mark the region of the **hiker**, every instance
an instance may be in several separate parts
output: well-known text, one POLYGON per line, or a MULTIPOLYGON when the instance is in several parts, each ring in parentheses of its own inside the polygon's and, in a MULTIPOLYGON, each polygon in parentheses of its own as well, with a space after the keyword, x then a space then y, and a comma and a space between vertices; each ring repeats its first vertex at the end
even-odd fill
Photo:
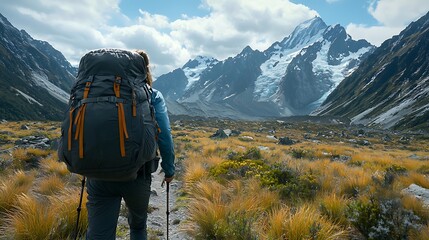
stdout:
MULTIPOLYGON (((115 239, 117 223, 122 199, 123 197, 128 209, 128 221, 130 228, 130 239, 133 240, 147 239, 147 212, 151 190, 151 161, 143 166, 138 173, 137 179, 125 182, 96 180, 88 177, 87 186, 88 200, 87 205, 89 225, 86 238, 91 240, 94 239, 100 239, 104 240, 111 239, 115 239)), ((155 117, 160 129, 157 141, 160 154, 162 159, 161 166, 165 174, 164 181, 170 183, 173 179, 175 173, 174 160, 175 159, 173 142, 171 134, 170 124, 165 102, 161 92, 153 89, 151 96, 152 103, 155 111, 155 117)), ((147 55, 144 51, 138 50, 137 53, 144 58, 146 64, 147 78, 147 83, 152 87, 152 78, 149 68, 149 60, 147 55)))

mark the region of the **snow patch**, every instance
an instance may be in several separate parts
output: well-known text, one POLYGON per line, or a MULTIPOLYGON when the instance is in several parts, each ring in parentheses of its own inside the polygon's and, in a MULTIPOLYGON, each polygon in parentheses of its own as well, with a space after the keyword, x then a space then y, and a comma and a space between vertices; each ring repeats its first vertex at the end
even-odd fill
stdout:
POLYGON ((69 94, 55 85, 53 83, 49 82, 47 75, 43 73, 36 72, 32 72, 31 75, 32 75, 32 79, 36 86, 42 87, 42 88, 46 89, 49 93, 51 95, 56 98, 62 102, 67 103, 69 99, 69 94))
POLYGON ((328 65, 328 52, 331 46, 331 42, 325 41, 322 46, 321 50, 317 54, 316 58, 313 62, 313 72, 317 75, 325 75, 327 74, 331 76, 330 81, 331 79, 332 84, 331 88, 319 99, 312 103, 312 105, 321 105, 326 99, 331 92, 340 84, 343 79, 352 73, 355 68, 351 69, 348 69, 348 66, 352 60, 358 59, 367 52, 371 50, 371 47, 361 48, 356 53, 351 52, 346 56, 343 55, 341 60, 338 65, 328 65))
POLYGON ((287 68, 293 59, 300 54, 303 55, 309 46, 322 39, 324 29, 321 29, 317 34, 303 36, 299 34, 310 26, 315 19, 313 19, 298 26, 285 42, 281 43, 284 45, 277 44, 273 47, 274 51, 271 53, 271 57, 260 66, 261 70, 261 74, 255 81, 254 95, 254 100, 261 102, 269 101, 274 99, 279 90, 279 86, 282 78, 285 75, 287 68), (299 42, 296 46, 289 48, 290 43, 293 42, 295 37, 300 37, 299 42))
POLYGON ((373 123, 379 124, 384 126, 387 128, 389 128, 393 126, 398 122, 405 116, 412 112, 412 109, 409 108, 415 101, 411 99, 407 99, 399 104, 399 105, 392 108, 376 117, 373 121, 373 123))
POLYGON ((222 99, 225 100, 232 97, 236 95, 236 93, 235 93, 233 94, 232 94, 228 96, 227 96, 224 98, 222 99))
POLYGON ((202 57, 200 56, 195 59, 198 63, 197 67, 189 68, 190 67, 183 68, 184 73, 188 80, 187 86, 185 87, 185 91, 189 89, 193 84, 199 80, 201 75, 204 70, 208 69, 218 62, 218 61, 213 58, 202 57))
POLYGON ((31 104, 35 103, 39 105, 40 106, 44 106, 32 97, 15 88, 12 87, 12 89, 14 89, 16 91, 25 98, 26 98, 27 101, 31 104))
POLYGON ((380 69, 370 80, 362 89, 363 90, 367 88, 367 87, 373 83, 373 82, 378 76, 381 72, 383 72, 387 64, 384 64, 380 69))

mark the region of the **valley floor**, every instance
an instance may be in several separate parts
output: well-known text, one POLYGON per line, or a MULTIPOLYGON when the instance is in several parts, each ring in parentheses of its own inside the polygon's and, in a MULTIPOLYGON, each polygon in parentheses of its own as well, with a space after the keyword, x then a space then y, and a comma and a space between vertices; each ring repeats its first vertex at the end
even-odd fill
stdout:
MULTIPOLYGON (((387 239, 405 236, 410 239, 429 239, 429 212, 425 196, 429 186, 429 136, 419 133, 396 132, 348 125, 339 122, 283 121, 248 122, 213 119, 175 119, 172 123, 173 137, 175 142, 177 175, 170 188, 170 212, 169 233, 170 239, 283 239, 387 239)), ((0 122, 0 227, 4 234, 0 239, 28 238, 28 233, 41 239, 48 238, 65 239, 73 233, 76 216, 76 209, 80 188, 80 180, 78 176, 69 173, 63 164, 58 162, 55 151, 60 131, 58 122, 26 122, 0 122)), ((148 219, 149 239, 166 239, 166 191, 161 186, 163 173, 154 173, 148 219)), ((117 239, 128 239, 129 234, 125 211, 122 209, 118 224, 117 239)), ((85 232, 87 219, 83 208, 80 229, 85 232)))

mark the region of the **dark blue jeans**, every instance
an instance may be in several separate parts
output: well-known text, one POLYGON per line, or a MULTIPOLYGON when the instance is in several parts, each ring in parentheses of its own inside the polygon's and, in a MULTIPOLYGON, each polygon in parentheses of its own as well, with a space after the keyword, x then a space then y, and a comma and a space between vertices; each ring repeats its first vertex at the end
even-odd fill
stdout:
POLYGON ((87 204, 89 227, 88 225, 87 239, 92 240, 104 240, 115 239, 116 235, 116 230, 121 204, 121 199, 123 198, 128 208, 128 221, 130 228, 130 240, 147 240, 147 235, 146 224, 149 199, 151 192, 151 175, 141 174, 136 180, 127 182, 111 182, 88 179, 87 184, 88 200, 87 204))

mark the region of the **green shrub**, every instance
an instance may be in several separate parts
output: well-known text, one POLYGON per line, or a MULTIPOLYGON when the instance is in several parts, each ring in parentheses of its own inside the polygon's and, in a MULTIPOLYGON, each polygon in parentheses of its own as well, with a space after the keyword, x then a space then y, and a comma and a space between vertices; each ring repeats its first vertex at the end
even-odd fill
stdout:
POLYGON ((227 154, 227 159, 232 160, 246 160, 244 159, 258 160, 262 158, 262 154, 261 154, 259 149, 255 147, 251 147, 253 148, 249 148, 247 151, 243 152, 238 152, 232 151, 227 154))
POLYGON ((292 149, 291 152, 292 157, 299 159, 307 158, 308 159, 313 159, 314 157, 314 152, 304 149, 292 149))
POLYGON ((392 185, 394 181, 397 176, 404 175, 407 173, 407 169, 401 166, 394 164, 386 168, 386 171, 384 177, 384 186, 388 186, 392 185))
POLYGON ((222 239, 229 240, 227 239, 242 240, 258 240, 257 234, 253 225, 257 218, 247 215, 250 215, 242 212, 237 212, 235 213, 231 213, 223 220, 215 224, 214 229, 215 230, 211 233, 215 236, 201 236, 196 239, 222 239))
POLYGON ((379 200, 371 199, 369 202, 355 201, 348 206, 347 214, 351 223, 368 239, 408 239, 408 236, 411 231, 420 228, 421 224, 420 218, 413 213, 412 211, 404 209, 399 199, 379 200))

